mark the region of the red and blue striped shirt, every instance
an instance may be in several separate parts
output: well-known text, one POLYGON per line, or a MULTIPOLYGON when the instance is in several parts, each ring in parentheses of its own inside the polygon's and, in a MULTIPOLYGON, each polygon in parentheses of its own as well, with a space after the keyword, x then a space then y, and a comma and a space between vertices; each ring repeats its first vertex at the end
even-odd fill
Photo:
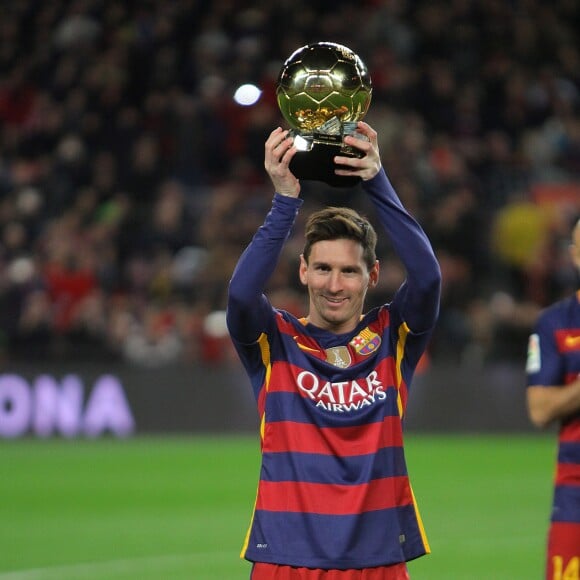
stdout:
MULTIPOLYGON (((580 290, 575 295, 560 301, 545 310, 539 318, 533 333, 529 339, 527 373, 527 386, 538 385, 546 388, 570 384, 580 377, 580 290)), ((580 413, 576 413, 560 422, 557 463, 554 483, 555 487, 551 519, 555 522, 571 522, 580 523, 580 413)))
POLYGON ((352 332, 338 335, 316 327, 284 311, 273 308, 263 293, 302 201, 276 195, 270 212, 238 263, 230 285, 228 325, 235 346, 250 378, 260 416, 262 462, 256 503, 242 555, 252 561, 325 569, 365 568, 405 562, 430 551, 409 480, 403 445, 403 419, 410 382, 417 364, 426 347, 437 316, 439 300, 440 271, 430 245, 419 224, 404 210, 383 171, 363 186, 377 207, 377 214, 408 271, 408 277, 391 302, 367 312, 352 332))

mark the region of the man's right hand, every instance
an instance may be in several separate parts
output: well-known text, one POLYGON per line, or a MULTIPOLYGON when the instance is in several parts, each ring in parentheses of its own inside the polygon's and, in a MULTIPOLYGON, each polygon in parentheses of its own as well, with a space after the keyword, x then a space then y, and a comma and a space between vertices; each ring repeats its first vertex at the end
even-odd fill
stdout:
POLYGON ((287 131, 278 126, 270 135, 265 144, 265 160, 264 165, 276 192, 282 195, 297 198, 300 192, 300 182, 290 170, 289 165, 291 160, 297 151, 293 143, 293 138, 288 135, 287 131))

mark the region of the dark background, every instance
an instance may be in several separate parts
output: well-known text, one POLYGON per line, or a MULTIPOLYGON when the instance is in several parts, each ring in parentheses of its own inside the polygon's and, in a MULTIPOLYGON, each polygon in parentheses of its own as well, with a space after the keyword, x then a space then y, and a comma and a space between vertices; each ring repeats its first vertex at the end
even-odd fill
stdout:
MULTIPOLYGON (((569 230, 580 214, 580 7, 575 0, 456 1, 291 1, 272 2, 168 0, 129 2, 94 0, 5 0, 0 21, 0 373, 19 373, 32 385, 37 374, 78 374, 89 391, 96 376, 111 372, 120 377, 135 417, 138 432, 255 429, 255 419, 248 385, 224 334, 223 319, 228 281, 236 261, 269 208, 273 192, 263 169, 263 140, 282 120, 275 98, 275 82, 282 63, 298 47, 321 40, 345 43, 362 57, 373 79, 373 100, 366 120, 378 130, 383 165, 406 207, 425 226, 444 273, 441 317, 429 348, 429 366, 415 381, 409 405, 408 428, 436 430, 525 430, 524 373, 527 338, 541 308, 577 289, 578 278, 568 259, 569 230), (263 94, 256 105, 244 108, 232 100, 236 87, 255 82, 263 94)), ((340 190, 305 182, 302 192, 305 203, 268 290, 273 304, 302 315, 307 304, 296 275, 305 216, 321 205, 347 203, 375 218, 361 190, 340 190)), ((388 301, 405 276, 384 233, 380 232, 381 283, 368 297, 369 306, 388 301)), ((11 412, 11 401, 3 400, 3 413, 11 412)))

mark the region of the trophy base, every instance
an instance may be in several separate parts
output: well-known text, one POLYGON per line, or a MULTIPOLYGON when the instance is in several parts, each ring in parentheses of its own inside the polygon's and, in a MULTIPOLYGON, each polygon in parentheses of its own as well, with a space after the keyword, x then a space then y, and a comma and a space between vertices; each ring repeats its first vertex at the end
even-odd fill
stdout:
POLYGON ((290 170, 298 179, 320 181, 335 187, 352 187, 361 182, 361 178, 357 176, 340 176, 335 174, 335 170, 338 166, 334 161, 334 156, 359 157, 363 156, 356 149, 343 145, 341 136, 317 135, 313 136, 300 136, 302 142, 306 144, 304 150, 301 146, 290 162, 290 170))

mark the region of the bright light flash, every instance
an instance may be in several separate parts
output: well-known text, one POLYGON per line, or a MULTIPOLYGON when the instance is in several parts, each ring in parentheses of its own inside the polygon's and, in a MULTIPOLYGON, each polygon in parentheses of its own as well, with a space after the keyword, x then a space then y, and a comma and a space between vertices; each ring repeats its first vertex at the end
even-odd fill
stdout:
POLYGON ((234 96, 234 100, 239 104, 243 106, 249 106, 253 105, 258 101, 260 97, 262 92, 256 85, 252 84, 243 84, 236 89, 234 96))

